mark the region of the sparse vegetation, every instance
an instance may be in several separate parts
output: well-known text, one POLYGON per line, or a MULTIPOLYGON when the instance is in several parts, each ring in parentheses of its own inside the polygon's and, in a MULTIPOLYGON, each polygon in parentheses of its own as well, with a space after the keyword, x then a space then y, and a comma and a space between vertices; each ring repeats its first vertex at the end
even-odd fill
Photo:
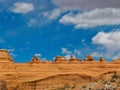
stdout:
POLYGON ((83 85, 82 88, 86 88, 86 85, 83 85))
POLYGON ((75 88, 75 85, 71 86, 73 85, 66 84, 62 87, 59 87, 55 90, 69 90, 70 88, 70 90, 75 88))

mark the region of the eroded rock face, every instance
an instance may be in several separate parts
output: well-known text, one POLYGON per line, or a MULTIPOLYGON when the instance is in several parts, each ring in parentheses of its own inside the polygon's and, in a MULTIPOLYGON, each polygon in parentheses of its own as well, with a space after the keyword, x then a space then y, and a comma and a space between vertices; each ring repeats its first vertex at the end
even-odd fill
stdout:
POLYGON ((30 64, 38 64, 43 62, 36 56, 34 56, 31 61, 30 64))
POLYGON ((103 58, 105 57, 100 57, 100 62, 105 62, 107 61, 103 58))
POLYGON ((67 61, 66 57, 58 56, 55 58, 55 63, 68 63, 68 59, 67 61))
POLYGON ((0 52, 0 63, 6 63, 13 62, 13 60, 11 56, 9 54, 7 50, 1 49, 0 52))
POLYGON ((76 86, 78 84, 89 82, 91 82, 95 81, 95 79, 91 77, 86 75, 72 74, 61 74, 57 75, 49 77, 39 80, 29 82, 21 83, 16 86, 15 90, 79 90, 81 89, 69 89, 65 87, 67 87, 69 86, 67 85, 71 85, 71 87, 76 86), (64 87, 66 88, 61 89, 58 87, 64 87))
POLYGON ((94 61, 93 57, 90 55, 88 55, 85 59, 85 61, 94 61))
POLYGON ((72 64, 76 63, 74 64, 80 63, 83 61, 80 59, 74 58, 72 55, 69 61, 69 63, 74 63, 72 64))

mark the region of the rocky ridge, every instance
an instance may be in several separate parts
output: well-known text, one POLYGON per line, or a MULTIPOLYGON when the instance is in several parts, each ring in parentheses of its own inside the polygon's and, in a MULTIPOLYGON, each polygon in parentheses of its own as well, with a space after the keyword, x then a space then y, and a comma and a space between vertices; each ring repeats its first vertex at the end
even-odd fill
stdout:
POLYGON ((107 62, 104 58, 105 57, 101 57, 100 60, 94 60, 94 59, 91 55, 85 56, 87 57, 83 60, 79 58, 74 58, 72 55, 69 60, 65 59, 67 58, 62 56, 57 56, 53 62, 51 60, 45 61, 44 61, 40 59, 36 56, 33 57, 30 62, 26 63, 15 63, 7 50, 2 49, 1 51, 0 49, 0 90, 98 90, 120 90, 120 60, 119 58, 111 62, 107 62))
MULTIPOLYGON (((74 64, 90 63, 101 62, 108 63, 104 58, 105 57, 100 57, 100 59, 98 60, 94 60, 94 59, 91 55, 85 56, 87 57, 83 60, 79 58, 75 58, 71 55, 70 59, 68 60, 67 61, 66 57, 60 56, 56 56, 54 61, 52 63, 52 60, 44 61, 43 61, 36 56, 33 56, 32 60, 28 63, 33 64, 41 64, 45 63, 43 64, 47 63, 51 64, 49 63, 62 64, 71 64, 69 63, 74 64)), ((0 49, 0 63, 14 63, 14 61, 7 50, 3 49, 0 49)), ((110 63, 120 63, 120 58, 119 58, 115 60, 114 60, 111 62, 110 63)))

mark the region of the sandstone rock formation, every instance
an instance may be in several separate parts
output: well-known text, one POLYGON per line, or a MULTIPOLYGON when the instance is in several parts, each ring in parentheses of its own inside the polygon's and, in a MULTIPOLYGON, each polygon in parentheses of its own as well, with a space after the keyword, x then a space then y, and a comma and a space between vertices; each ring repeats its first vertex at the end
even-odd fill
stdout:
POLYGON ((1 49, 0 50, 0 63, 9 63, 13 62, 13 60, 11 56, 9 54, 7 50, 1 49))
POLYGON ((53 63, 61 63, 59 64, 64 63, 68 63, 68 59, 67 61, 66 57, 58 56, 55 58, 55 62, 53 63))
POLYGON ((15 89, 16 90, 82 90, 80 89, 74 89, 74 88, 77 84, 80 85, 82 83, 92 82, 96 80, 90 76, 85 75, 73 74, 58 74, 60 75, 56 75, 52 76, 42 79, 34 81, 30 81, 18 84, 15 89), (71 85, 68 87, 73 87, 72 89, 66 88, 69 83, 71 85), (61 87, 63 88, 58 88, 61 87))
POLYGON ((80 59, 74 58, 72 55, 69 61, 69 63, 76 64, 78 64, 82 62, 82 60, 80 59))
POLYGON ((100 62, 104 62, 105 61, 104 57, 100 57, 100 62))
POLYGON ((43 62, 36 56, 34 56, 31 61, 30 64, 38 64, 43 62))
POLYGON ((94 61, 93 57, 90 55, 88 55, 85 59, 85 61, 94 61))
POLYGON ((47 61, 43 61, 42 63, 47 64, 52 64, 52 61, 48 60, 47 61))
POLYGON ((120 58, 114 60, 110 63, 119 64, 120 64, 120 58))
POLYGON ((105 57, 100 57, 100 60, 98 61, 102 62, 106 62, 107 61, 103 58, 105 57))
MULTIPOLYGON (((91 55, 89 55, 85 58, 85 62, 82 62, 82 65, 81 63, 81 59, 77 59, 72 56, 71 57, 69 61, 64 57, 60 56, 58 56, 55 58, 55 62, 50 61, 46 61, 42 62, 38 57, 34 56, 31 61, 30 63, 19 63, 9 64, 9 62, 13 62, 13 60, 10 56, 7 50, 0 50, 0 90, 43 90, 61 90, 83 90, 83 85, 86 85, 86 90, 89 90, 91 87, 92 85, 91 84, 92 82, 94 86, 101 85, 101 81, 103 86, 108 80, 111 84, 112 85, 116 85, 120 86, 120 58, 117 59, 112 61, 112 63, 105 63, 104 64, 105 60, 102 56, 100 59, 100 60, 95 61, 91 55), (116 71, 118 73, 116 74, 112 73, 107 73, 105 72, 110 72, 112 71, 116 71), (116 79, 116 83, 112 82, 116 79), (97 82, 97 85, 94 85, 94 83, 96 84, 97 82), (63 89, 67 87, 69 88, 65 89, 63 89), (80 62, 79 64, 77 63, 80 62), (105 73, 104 75, 102 74, 105 73), (111 78, 112 75, 112 80, 111 78)), ((102 90, 120 90, 120 89, 113 89, 109 88, 111 89, 99 89, 102 90)), ((97 90, 98 87, 97 87, 92 90, 97 90)))

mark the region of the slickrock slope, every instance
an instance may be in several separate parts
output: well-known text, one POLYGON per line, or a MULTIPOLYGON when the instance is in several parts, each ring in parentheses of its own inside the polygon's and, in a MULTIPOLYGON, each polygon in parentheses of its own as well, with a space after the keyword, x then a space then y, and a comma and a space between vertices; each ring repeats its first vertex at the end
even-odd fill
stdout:
MULTIPOLYGON (((107 81, 110 81, 110 85, 112 86, 118 85, 119 87, 119 83, 120 79, 119 80, 120 74, 120 65, 119 60, 115 60, 111 62, 105 62, 105 60, 103 57, 99 60, 94 60, 92 56, 90 55, 85 58, 85 61, 81 61, 81 59, 78 59, 74 58, 71 56, 70 60, 67 60, 65 57, 59 56, 56 57, 54 62, 48 61, 43 61, 41 60, 37 57, 33 57, 33 59, 28 63, 14 63, 7 50, 0 50, 0 90, 84 90, 83 88, 87 88, 86 90, 89 90, 90 86, 93 85, 94 90, 96 90, 96 88, 105 87, 107 86, 109 82, 107 81), (116 81, 112 83, 111 81, 116 81), (108 73, 111 72, 113 73, 108 73), (117 76, 117 80, 116 78, 117 76)), ((120 90, 118 87, 114 90, 120 90)))

